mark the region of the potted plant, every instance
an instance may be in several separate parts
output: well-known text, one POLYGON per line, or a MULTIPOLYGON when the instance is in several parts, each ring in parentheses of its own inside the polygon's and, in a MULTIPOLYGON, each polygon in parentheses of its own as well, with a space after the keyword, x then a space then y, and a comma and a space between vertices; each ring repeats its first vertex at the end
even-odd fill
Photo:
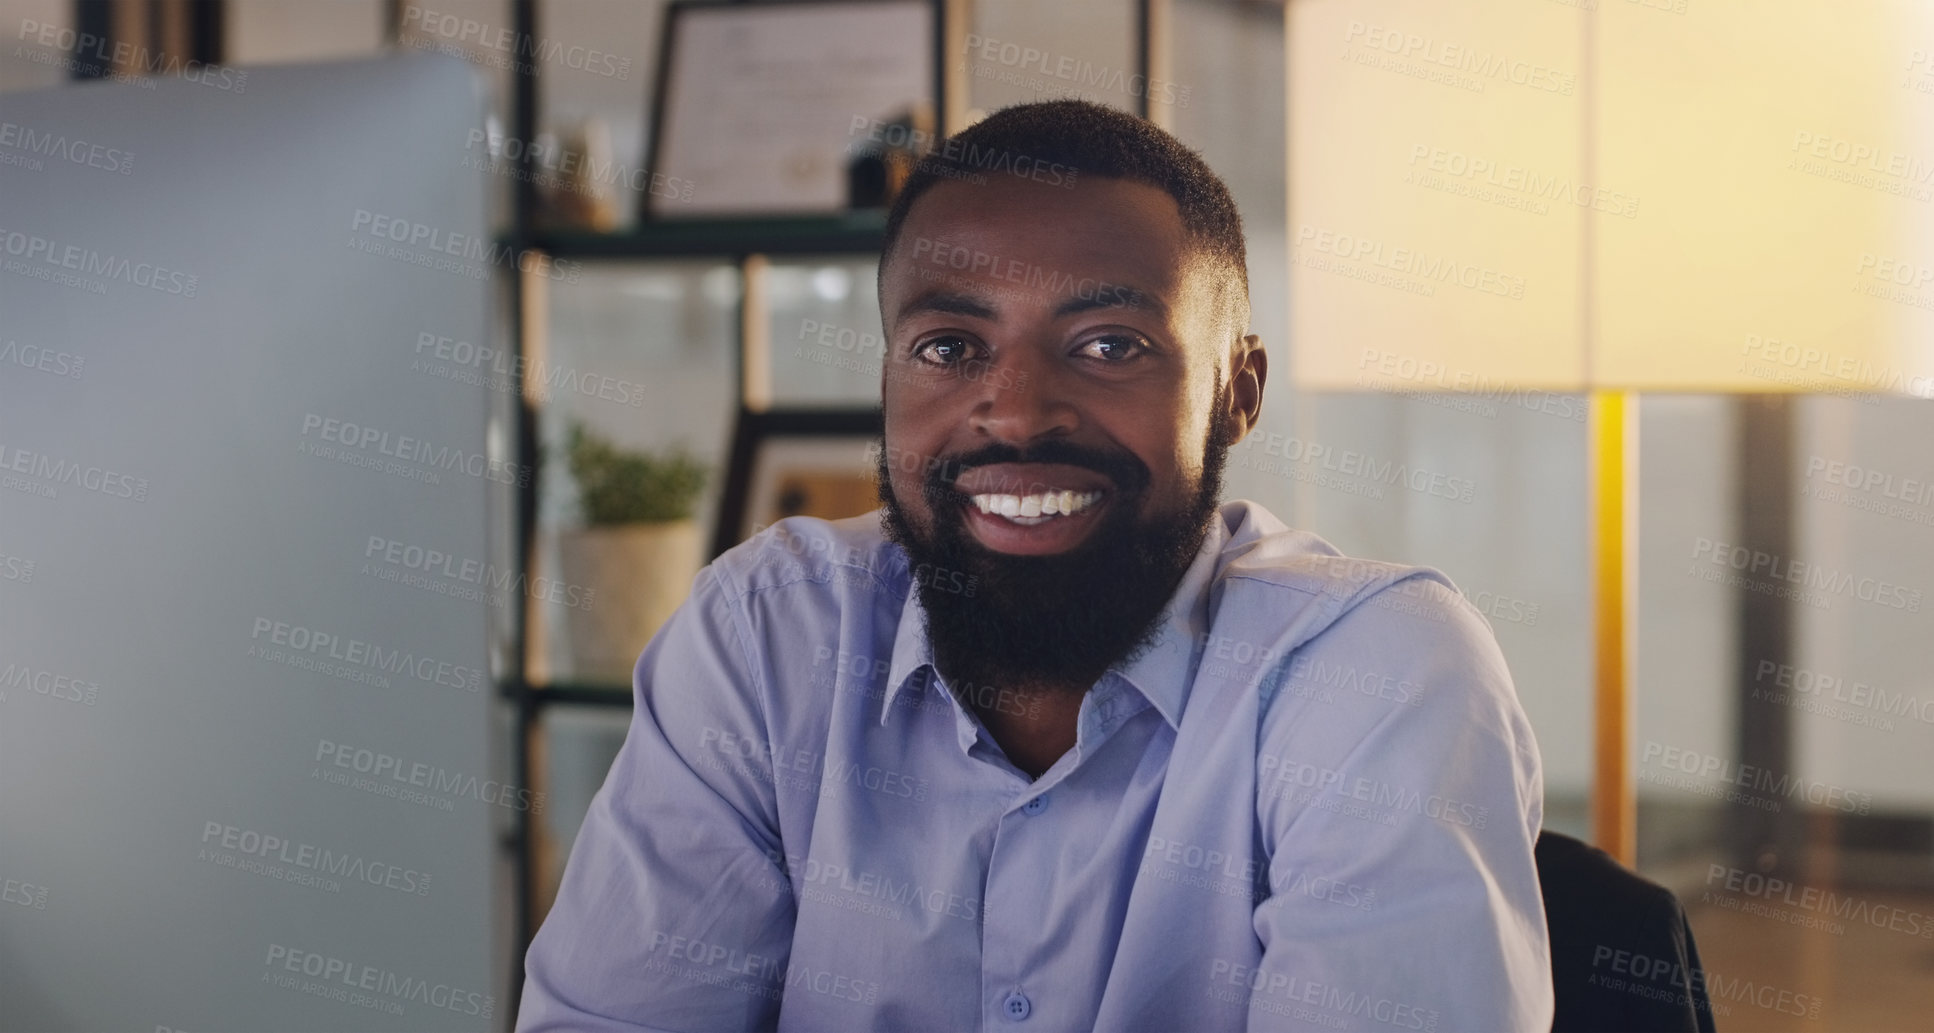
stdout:
POLYGON ((693 513, 708 476, 705 467, 682 449, 661 452, 627 451, 579 423, 572 423, 564 450, 570 475, 577 487, 585 527, 564 531, 559 538, 559 562, 563 583, 589 590, 591 604, 569 614, 567 639, 575 678, 596 683, 630 684, 633 666, 655 632, 685 598, 703 562, 702 537, 693 513))

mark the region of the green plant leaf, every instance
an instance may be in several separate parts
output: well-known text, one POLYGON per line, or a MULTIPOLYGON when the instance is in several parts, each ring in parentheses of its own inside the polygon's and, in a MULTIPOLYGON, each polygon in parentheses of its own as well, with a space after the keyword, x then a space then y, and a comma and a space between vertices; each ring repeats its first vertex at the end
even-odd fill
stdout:
POLYGON ((579 491, 581 511, 587 524, 594 526, 647 522, 665 522, 691 518, 708 476, 708 469, 682 448, 660 452, 622 450, 608 439, 573 420, 566 445, 568 466, 579 491))

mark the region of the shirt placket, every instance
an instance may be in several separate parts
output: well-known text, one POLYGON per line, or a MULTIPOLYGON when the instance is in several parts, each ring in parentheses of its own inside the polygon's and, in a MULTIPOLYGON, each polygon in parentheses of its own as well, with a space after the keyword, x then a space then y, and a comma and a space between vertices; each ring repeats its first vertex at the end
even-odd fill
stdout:
POLYGON ((1000 818, 989 857, 983 904, 982 955, 982 1030, 1015 1032, 1069 1028, 1071 1016, 1059 1015, 1050 981, 1043 979, 1033 950, 1040 939, 1044 916, 1073 898, 1044 874, 1055 871, 1055 859, 1064 846, 1063 823, 1056 821, 1056 791, 1080 771, 1083 758, 1094 753, 1118 726, 1148 704, 1126 693, 1112 674, 1084 700, 1078 718, 1077 745, 1034 783, 1016 775, 1017 794, 1000 818))

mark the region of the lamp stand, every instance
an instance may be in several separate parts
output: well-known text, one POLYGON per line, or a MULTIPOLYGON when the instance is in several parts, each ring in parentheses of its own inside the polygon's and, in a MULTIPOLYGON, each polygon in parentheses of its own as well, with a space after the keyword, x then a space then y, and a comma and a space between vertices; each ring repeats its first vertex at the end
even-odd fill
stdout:
POLYGON ((1590 395, 1591 517, 1594 654, 1594 768, 1591 811, 1594 843, 1629 867, 1636 862, 1636 797, 1632 758, 1633 697, 1631 691, 1636 575, 1632 545, 1636 523, 1637 469, 1637 396, 1632 392, 1597 390, 1590 395))

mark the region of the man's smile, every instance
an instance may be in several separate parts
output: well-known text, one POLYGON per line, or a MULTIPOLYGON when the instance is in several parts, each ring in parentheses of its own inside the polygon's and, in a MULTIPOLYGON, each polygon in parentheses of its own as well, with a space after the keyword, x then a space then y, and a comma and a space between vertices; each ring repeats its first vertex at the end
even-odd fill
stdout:
POLYGON ((1024 495, 998 494, 978 494, 970 497, 981 513, 990 513, 1009 518, 1030 526, 1045 519, 1059 515, 1071 515, 1084 511, 1102 498, 1102 492, 1075 493, 1071 489, 1024 495))
POLYGON ((976 467, 961 476, 953 486, 960 496, 965 525, 979 545, 999 552, 1034 555, 1060 552, 1081 544, 1116 495, 1116 488, 1106 476, 1078 466, 1052 463, 1000 463, 976 467))

